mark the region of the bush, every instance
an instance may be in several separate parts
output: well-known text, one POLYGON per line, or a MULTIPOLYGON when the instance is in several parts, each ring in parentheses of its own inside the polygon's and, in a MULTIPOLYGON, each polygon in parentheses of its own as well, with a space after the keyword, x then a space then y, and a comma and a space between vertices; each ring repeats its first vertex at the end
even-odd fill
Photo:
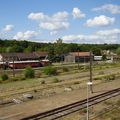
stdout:
POLYGON ((14 77, 9 80, 13 81, 19 81, 19 78, 15 77, 14 77))
POLYGON ((74 84, 80 84, 80 82, 79 81, 75 81, 74 84))
POLYGON ((44 67, 43 72, 47 75, 57 75, 57 69, 50 66, 46 66, 48 67, 44 67))
POLYGON ((34 78, 35 76, 35 72, 31 67, 27 67, 24 72, 25 79, 26 78, 34 78))
POLYGON ((115 80, 115 76, 116 77, 114 74, 110 74, 112 75, 105 76, 105 79, 109 81, 111 80, 115 80))
POLYGON ((63 72, 68 72, 70 70, 66 67, 64 67, 62 68, 63 72))
POLYGON ((4 80, 8 80, 8 75, 7 74, 3 74, 2 76, 1 74, 1 80, 6 81, 4 80))
POLYGON ((20 80, 26 80, 26 78, 25 77, 21 77, 20 80))
POLYGON ((58 83, 59 81, 59 79, 58 78, 54 78, 53 81, 53 83, 58 83))
POLYGON ((45 81, 43 80, 42 79, 41 84, 45 84, 45 81))

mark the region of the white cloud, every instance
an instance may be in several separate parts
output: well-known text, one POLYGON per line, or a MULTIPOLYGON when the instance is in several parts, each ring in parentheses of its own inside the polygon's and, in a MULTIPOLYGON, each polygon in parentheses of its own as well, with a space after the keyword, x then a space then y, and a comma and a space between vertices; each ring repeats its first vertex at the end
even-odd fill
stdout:
POLYGON ((120 29, 119 29, 115 28, 117 29, 106 30, 102 30, 97 32, 98 35, 104 35, 102 36, 107 35, 105 36, 109 35, 107 36, 111 35, 115 35, 120 34, 120 29))
POLYGON ((86 17, 85 16, 85 14, 81 12, 79 8, 73 8, 72 14, 75 19, 78 19, 86 17))
POLYGON ((92 19, 88 19, 86 22, 86 24, 88 27, 97 26, 104 26, 113 24, 115 22, 115 18, 113 17, 109 17, 102 15, 98 16, 97 16, 92 19))
POLYGON ((65 11, 61 12, 57 12, 57 13, 53 15, 51 19, 54 21, 67 21, 68 19, 68 13, 65 11))
POLYGON ((120 35, 120 29, 119 29, 115 28, 117 29, 103 30, 97 31, 97 32, 90 35, 81 34, 75 35, 71 35, 63 36, 62 38, 64 42, 71 43, 97 43, 95 44, 100 43, 98 44, 103 43, 112 43, 110 44, 115 43, 119 43, 120 35))
POLYGON ((13 30, 14 26, 15 25, 8 24, 10 25, 6 25, 3 29, 4 32, 9 32, 13 30))
POLYGON ((32 38, 36 37, 37 33, 34 31, 29 31, 29 30, 25 32, 19 32, 12 38, 14 39, 19 40, 23 40, 34 39, 32 38))
POLYGON ((69 23, 67 22, 42 22, 42 24, 41 22, 39 26, 41 27, 41 28, 53 31, 61 30, 66 29, 69 27, 69 23))
POLYGON ((106 4, 100 7, 94 8, 91 10, 96 11, 105 11, 106 13, 106 11, 111 13, 114 14, 120 14, 120 6, 118 5, 108 4, 106 4))
POLYGON ((55 35, 59 32, 55 31, 52 31, 51 30, 50 35, 55 35))
POLYGON ((50 30, 51 32, 55 31, 59 32, 58 31, 66 29, 69 27, 68 17, 68 13, 65 11, 61 12, 58 12, 52 15, 53 16, 44 15, 46 14, 39 12, 41 13, 30 13, 28 16, 29 19, 35 20, 39 21, 39 27, 43 29, 50 30))
POLYGON ((42 20, 43 21, 48 19, 48 16, 41 12, 37 13, 30 13, 28 16, 29 19, 34 20, 42 20))

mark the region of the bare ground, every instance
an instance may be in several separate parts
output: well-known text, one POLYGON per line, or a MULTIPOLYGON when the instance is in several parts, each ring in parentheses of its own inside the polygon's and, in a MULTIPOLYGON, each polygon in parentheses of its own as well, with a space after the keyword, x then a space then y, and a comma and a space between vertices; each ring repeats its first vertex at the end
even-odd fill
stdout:
MULTIPOLYGON (((58 95, 55 95, 51 97, 48 96, 48 97, 37 100, 34 100, 30 101, 20 104, 15 105, 2 108, 0 108, 0 119, 13 120, 17 120, 26 116, 32 115, 37 113, 52 109, 57 107, 65 105, 76 101, 81 100, 86 98, 86 84, 84 84, 82 88, 78 90, 74 90, 70 92, 64 92, 58 95)), ((106 91, 112 89, 120 87, 120 80, 114 80, 114 81, 98 84, 93 86, 94 92, 93 94, 90 94, 90 96, 96 95, 106 91)))

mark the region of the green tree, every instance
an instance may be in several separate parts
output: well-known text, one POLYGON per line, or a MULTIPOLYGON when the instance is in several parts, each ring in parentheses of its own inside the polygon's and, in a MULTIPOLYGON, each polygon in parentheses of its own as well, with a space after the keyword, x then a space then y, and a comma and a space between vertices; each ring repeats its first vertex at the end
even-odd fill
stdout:
POLYGON ((26 78, 34 78, 35 77, 35 73, 34 69, 29 66, 29 67, 26 68, 24 72, 25 79, 26 78))
POLYGON ((116 51, 117 55, 120 56, 120 47, 118 47, 116 51))
POLYGON ((29 53, 33 52, 33 50, 32 46, 28 46, 28 47, 24 49, 24 52, 29 53))

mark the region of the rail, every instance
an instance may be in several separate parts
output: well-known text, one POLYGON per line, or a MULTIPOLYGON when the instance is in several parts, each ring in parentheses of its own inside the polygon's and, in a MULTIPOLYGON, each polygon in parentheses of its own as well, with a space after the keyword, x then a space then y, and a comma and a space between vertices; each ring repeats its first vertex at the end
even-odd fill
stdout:
MULTIPOLYGON (((23 120, 36 120, 40 119, 40 120, 44 118, 47 120, 54 120, 56 119, 64 116, 77 111, 81 109, 86 108, 87 99, 86 99, 73 103, 60 107, 47 111, 46 112, 40 113, 30 116, 20 119, 23 120)), ((89 106, 91 106, 106 100, 112 98, 110 97, 114 97, 120 95, 120 88, 116 88, 118 89, 114 89, 98 95, 94 96, 89 98, 89 106)))

